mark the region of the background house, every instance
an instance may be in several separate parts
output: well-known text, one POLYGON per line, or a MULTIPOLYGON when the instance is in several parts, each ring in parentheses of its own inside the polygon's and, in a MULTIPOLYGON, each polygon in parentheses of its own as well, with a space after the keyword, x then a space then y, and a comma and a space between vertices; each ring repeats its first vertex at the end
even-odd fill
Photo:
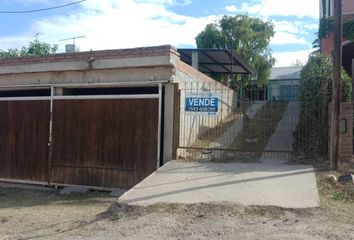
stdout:
POLYGON ((299 96, 299 86, 300 74, 302 67, 276 67, 272 69, 270 78, 268 82, 268 100, 285 100, 289 101, 293 100, 297 100, 299 96))

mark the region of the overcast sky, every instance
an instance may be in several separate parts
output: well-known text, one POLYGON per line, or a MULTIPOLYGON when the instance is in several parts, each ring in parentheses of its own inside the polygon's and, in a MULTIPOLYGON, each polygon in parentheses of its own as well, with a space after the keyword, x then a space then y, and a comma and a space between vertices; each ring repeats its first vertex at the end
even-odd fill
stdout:
MULTIPOLYGON (((17 48, 27 44, 38 33, 39 40, 59 45, 62 52, 66 43, 72 43, 72 41, 58 41, 64 39, 82 35, 86 37, 76 41, 81 51, 137 47, 169 44, 179 47, 195 47, 195 38, 198 33, 203 30, 206 24, 213 22, 225 15, 246 14, 272 21, 275 25, 276 36, 271 40, 271 47, 273 54, 277 60, 276 66, 289 66, 297 60, 305 62, 309 53, 312 49, 312 43, 315 39, 318 26, 319 4, 318 0, 184 0, 88 0, 81 3, 64 8, 49 11, 26 14, 0 14, 1 29, 0 34, 0 49, 17 48)), ((0 11, 29 10, 52 7, 77 1, 75 0, 0 0, 0 11)))

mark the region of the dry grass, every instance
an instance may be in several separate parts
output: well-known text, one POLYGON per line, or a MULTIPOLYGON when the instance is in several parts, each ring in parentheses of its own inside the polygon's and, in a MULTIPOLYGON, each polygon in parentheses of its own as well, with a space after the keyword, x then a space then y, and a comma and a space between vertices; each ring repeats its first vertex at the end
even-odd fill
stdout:
POLYGON ((231 112, 215 126, 213 128, 209 128, 209 129, 198 136, 198 139, 193 143, 192 147, 201 148, 209 148, 210 146, 215 140, 224 135, 224 134, 228 129, 228 128, 232 126, 236 120, 238 120, 243 117, 244 108, 245 109, 249 108, 252 104, 251 102, 243 102, 241 108, 236 111, 232 112, 231 112))
POLYGON ((9 208, 13 208, 35 206, 73 205, 77 204, 82 205, 87 204, 87 205, 99 203, 105 203, 113 200, 114 198, 107 193, 103 192, 92 191, 84 194, 78 193, 73 193, 66 195, 60 195, 58 189, 36 190, 27 190, 16 188, 0 188, 0 209, 9 208))
MULTIPOLYGON (((243 117, 241 112, 231 112, 230 114, 221 121, 214 127, 209 129, 200 135, 197 139, 193 144, 192 147, 195 148, 201 148, 205 149, 212 148, 212 146, 218 138, 222 137, 226 132, 234 123, 236 121, 243 117)), ((201 150, 195 149, 189 149, 187 150, 188 154, 188 159, 196 160, 201 159, 203 154, 201 150)))
POLYGON ((316 175, 318 186, 319 192, 325 202, 333 201, 336 202, 345 202, 354 204, 354 183, 350 182, 343 184, 333 181, 333 178, 329 176, 335 176, 337 177, 341 175, 348 174, 354 174, 354 163, 343 163, 342 168, 338 172, 330 170, 328 161, 327 163, 318 164, 320 163, 315 164, 316 170, 316 175))
POLYGON ((277 126, 278 122, 282 119, 283 113, 287 108, 288 102, 267 102, 257 113, 253 119, 246 119, 245 125, 244 129, 240 133, 235 140, 234 146, 241 149, 251 149, 257 151, 262 151, 268 142, 269 139, 274 132, 277 126))
POLYGON ((232 161, 253 162, 257 162, 260 156, 267 144, 270 138, 275 131, 278 123, 282 119, 283 113, 287 109, 288 101, 280 101, 278 102, 267 102, 257 113, 252 119, 246 119, 244 128, 238 135, 234 141, 233 146, 241 150, 245 150, 248 152, 240 152, 232 154, 232 161))
MULTIPOLYGON (((244 129, 238 134, 231 147, 232 147, 242 150, 241 152, 233 151, 221 151, 213 150, 213 154, 208 155, 203 153, 203 150, 193 149, 188 149, 188 159, 197 160, 217 161, 230 162, 230 161, 237 162, 257 162, 269 139, 273 133, 274 133, 278 123, 281 119, 284 111, 286 110, 288 103, 287 101, 282 101, 278 102, 267 102, 256 114, 251 120, 247 116, 240 113, 231 113, 217 125, 202 134, 193 145, 193 147, 206 149, 211 148, 216 139, 223 136, 228 129, 237 120, 243 117, 244 123, 244 129), (247 149, 247 153, 243 151, 247 149)), ((252 105, 249 102, 248 105, 252 105)), ((228 146, 222 146, 225 148, 228 146)))
POLYGON ((237 120, 241 118, 242 117, 242 113, 236 112, 231 112, 230 114, 221 121, 214 127, 209 129, 200 135, 195 143, 195 145, 198 145, 198 141, 205 141, 212 142, 222 136, 226 132, 229 127, 231 127, 235 120, 237 120))
MULTIPOLYGON (((151 239, 159 240, 168 239, 222 239, 226 240, 243 239, 354 239, 353 215, 354 211, 354 201, 349 195, 344 195, 345 189, 327 180, 326 175, 334 172, 328 171, 328 164, 316 164, 318 185, 321 199, 321 208, 305 209, 287 209, 269 206, 242 206, 228 203, 194 204, 187 205, 181 204, 168 204, 160 203, 146 207, 118 205, 115 198, 103 193, 93 192, 86 194, 74 194, 66 196, 59 195, 55 192, 46 192, 40 191, 0 188, 0 239, 51 239, 55 240, 76 239, 151 239)), ((352 167, 347 166, 345 172, 352 167)))

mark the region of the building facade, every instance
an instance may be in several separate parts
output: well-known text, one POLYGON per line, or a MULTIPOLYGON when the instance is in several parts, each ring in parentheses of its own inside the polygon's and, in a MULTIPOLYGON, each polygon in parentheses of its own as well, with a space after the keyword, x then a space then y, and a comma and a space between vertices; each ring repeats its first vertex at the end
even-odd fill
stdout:
MULTIPOLYGON (((229 97, 220 96, 220 104, 227 108, 232 108, 236 97, 234 92, 181 60, 176 48, 169 45, 152 47, 57 54, 40 57, 0 58, 0 181, 21 182, 36 184, 71 185, 82 185, 103 188, 130 188, 153 172, 160 166, 169 160, 176 159, 177 149, 180 139, 180 128, 192 128, 179 120, 180 110, 184 103, 184 98, 179 92, 184 85, 195 86, 199 92, 203 92, 205 86, 213 85, 230 93, 229 97)), ((218 119, 225 117, 222 113, 207 122, 206 126, 214 126, 218 119)), ((189 140, 200 133, 201 129, 195 129, 189 140)))
POLYGON ((270 76, 268 83, 268 100, 296 101, 298 100, 299 94, 299 88, 300 74, 302 67, 273 67, 270 76))
MULTIPOLYGON (((352 59, 354 59, 354 44, 352 35, 352 31, 354 24, 354 0, 342 0, 343 26, 343 51, 342 64, 344 68, 349 75, 352 75, 352 59)), ((321 20, 319 32, 322 33, 319 40, 320 40, 321 52, 330 56, 331 56, 334 44, 333 23, 333 16, 334 0, 320 0, 320 18, 321 20)))

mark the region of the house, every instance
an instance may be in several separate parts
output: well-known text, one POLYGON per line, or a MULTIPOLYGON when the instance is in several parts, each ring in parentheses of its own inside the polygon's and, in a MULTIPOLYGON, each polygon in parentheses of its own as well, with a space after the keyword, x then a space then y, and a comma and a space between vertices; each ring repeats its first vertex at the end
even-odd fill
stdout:
MULTIPOLYGON (((354 0, 342 0, 343 28, 342 51, 342 66, 349 75, 353 77, 354 65, 353 58, 354 60, 354 39, 353 35, 354 21, 354 0)), ((320 0, 320 26, 319 31, 320 49, 322 53, 331 57, 334 45, 333 19, 334 13, 334 0, 320 0)), ((347 129, 345 133, 341 133, 341 159, 351 161, 353 158, 353 133, 352 129, 353 125, 352 120, 352 109, 353 111, 352 103, 342 103, 341 112, 342 117, 347 119, 346 122, 347 129)))
POLYGON ((290 101, 297 100, 299 96, 299 86, 300 74, 302 67, 275 67, 271 69, 271 74, 267 85, 268 93, 268 100, 285 100, 290 101))
MULTIPOLYGON (((152 47, 57 54, 39 57, 0 58, 0 181, 29 183, 33 184, 74 185, 82 185, 103 188, 130 188, 153 172, 160 166, 171 159, 175 159, 180 139, 180 128, 192 127, 180 120, 179 114, 185 103, 185 98, 179 94, 181 87, 190 86, 199 93, 213 93, 205 87, 212 86, 226 94, 218 95, 218 104, 223 105, 225 109, 235 106, 236 93, 181 60, 176 48, 169 45, 152 47)), ((230 61, 226 50, 212 51, 209 55, 218 59, 222 69, 235 73, 249 71, 242 64, 230 61)), ((214 126, 226 113, 218 113, 207 121, 205 126, 214 126)), ((212 71, 217 71, 215 62, 210 63, 204 62, 203 67, 212 71)), ((198 135, 201 130, 195 128, 193 134, 198 135)))
MULTIPOLYGON (((354 43, 352 34, 352 30, 350 30, 354 28, 354 0, 342 0, 343 26, 343 51, 342 64, 347 73, 352 76, 352 59, 354 59, 354 43)), ((319 32, 320 32, 320 39, 321 52, 330 56, 331 56, 334 44, 333 23, 333 16, 334 0, 320 0, 320 18, 321 20, 319 32)))

